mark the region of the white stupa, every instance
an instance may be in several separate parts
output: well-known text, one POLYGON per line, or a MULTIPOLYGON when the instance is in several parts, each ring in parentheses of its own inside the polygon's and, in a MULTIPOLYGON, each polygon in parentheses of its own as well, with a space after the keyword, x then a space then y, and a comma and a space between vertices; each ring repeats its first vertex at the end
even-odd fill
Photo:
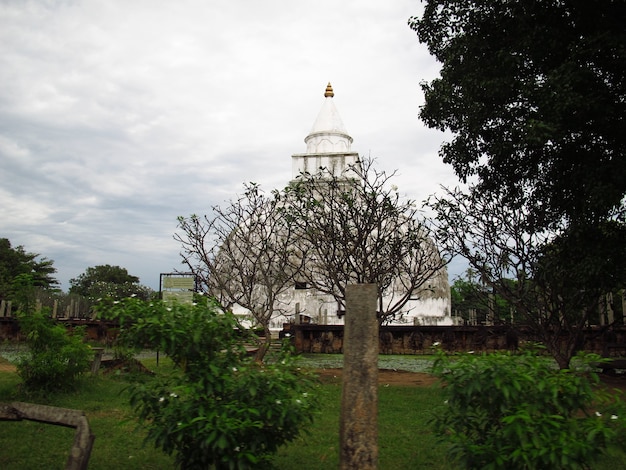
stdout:
MULTIPOLYGON (((293 180, 303 173, 316 174, 320 168, 324 168, 336 176, 346 176, 346 172, 349 167, 358 163, 359 159, 358 153, 351 150, 352 139, 345 127, 333 100, 334 93, 330 82, 324 92, 324 102, 310 132, 304 140, 307 146, 306 153, 292 155, 293 180)), ((322 324, 343 324, 343 318, 337 314, 337 304, 333 297, 302 284, 297 283, 279 297, 283 311, 272 318, 271 329, 281 329, 285 322, 308 322, 322 324)), ((443 267, 429 283, 431 289, 408 302, 403 313, 387 324, 394 325, 452 325, 453 321, 450 312, 450 292, 447 271, 443 267)))

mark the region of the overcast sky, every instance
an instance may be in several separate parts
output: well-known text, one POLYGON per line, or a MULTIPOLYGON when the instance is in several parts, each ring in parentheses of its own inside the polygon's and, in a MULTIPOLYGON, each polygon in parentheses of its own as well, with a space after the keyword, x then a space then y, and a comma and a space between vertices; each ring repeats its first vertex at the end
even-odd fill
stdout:
MULTIPOLYGON (((457 180, 437 155, 444 135, 422 125, 417 114, 423 99, 419 83, 437 76, 439 67, 406 24, 409 17, 421 13, 421 4, 414 0, 369 1, 207 0, 0 0, 0 236, 53 260, 62 289, 67 290, 70 281, 91 266, 106 264, 123 266, 146 285, 158 290, 160 273, 181 269, 178 244, 173 240, 177 215, 202 214, 242 192, 243 182, 256 181, 267 191, 284 186, 291 178, 291 154, 306 152, 305 139, 323 103, 325 86, 330 80, 335 92, 334 102, 353 141, 352 150, 376 158, 378 169, 399 171, 394 183, 409 197, 421 201, 443 185, 455 185, 457 180)), ((453 264, 450 279, 457 273, 453 264)))

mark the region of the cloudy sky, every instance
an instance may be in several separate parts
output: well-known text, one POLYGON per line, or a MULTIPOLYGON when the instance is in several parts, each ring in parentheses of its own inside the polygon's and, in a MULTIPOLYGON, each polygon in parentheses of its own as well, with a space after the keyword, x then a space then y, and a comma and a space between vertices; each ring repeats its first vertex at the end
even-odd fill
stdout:
POLYGON ((53 260, 63 289, 88 267, 103 264, 120 265, 153 289, 159 289, 159 273, 181 269, 178 244, 173 240, 177 215, 202 214, 242 192, 243 182, 257 181, 266 191, 284 186, 291 178, 291 154, 306 152, 305 139, 322 105, 327 82, 333 82, 334 101, 354 142, 351 150, 376 158, 378 168, 399 173, 394 182, 408 197, 421 201, 443 184, 454 185, 457 180, 436 154, 444 136, 423 126, 416 115, 423 99, 419 83, 437 76, 439 67, 406 24, 409 17, 421 13, 421 4, 414 0, 368 1, 290 0, 0 0, 0 236, 53 260))

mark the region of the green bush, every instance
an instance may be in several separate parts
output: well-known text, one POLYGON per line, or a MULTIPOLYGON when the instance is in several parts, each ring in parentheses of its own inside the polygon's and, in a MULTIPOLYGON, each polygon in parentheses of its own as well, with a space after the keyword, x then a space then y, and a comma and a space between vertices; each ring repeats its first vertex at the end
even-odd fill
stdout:
POLYGON ((233 469, 266 468, 279 447, 297 437, 303 425, 311 422, 317 406, 312 389, 313 379, 298 367, 287 348, 283 349, 276 361, 270 364, 260 364, 253 361, 244 348, 245 333, 240 330, 233 315, 221 312, 217 306, 209 303, 191 306, 176 304, 169 306, 160 302, 147 303, 136 299, 127 299, 106 309, 109 316, 119 316, 123 327, 120 339, 130 345, 148 346, 167 354, 177 366, 174 373, 135 384, 131 389, 131 404, 148 430, 148 438, 168 454, 174 455, 179 466, 186 469, 226 468, 233 469))
POLYGON ((601 394, 594 391, 598 376, 585 366, 592 358, 579 358, 580 370, 558 370, 545 358, 530 351, 514 355, 507 353, 450 356, 440 353, 432 370, 443 382, 446 407, 434 420, 435 430, 445 440, 451 443, 451 455, 461 464, 470 469, 562 469, 585 468, 605 450, 615 438, 623 434, 623 417, 614 413, 623 404, 612 402, 613 412, 600 411, 597 407, 609 404, 601 394))
POLYGON ((29 352, 18 362, 17 371, 23 382, 25 388, 29 391, 44 392, 69 390, 75 388, 80 375, 89 369, 93 354, 89 346, 83 342, 84 328, 75 328, 72 332, 68 332, 64 326, 60 325, 49 318, 43 312, 21 313, 19 319, 20 331, 26 336, 29 352))

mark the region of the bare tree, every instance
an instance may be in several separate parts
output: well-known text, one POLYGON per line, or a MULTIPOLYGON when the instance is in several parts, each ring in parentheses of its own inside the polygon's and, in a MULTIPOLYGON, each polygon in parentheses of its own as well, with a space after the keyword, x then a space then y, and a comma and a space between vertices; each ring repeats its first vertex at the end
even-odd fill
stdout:
POLYGON ((173 237, 182 244, 181 256, 191 271, 197 275, 202 289, 214 297, 227 309, 238 305, 248 310, 265 332, 265 341, 261 346, 257 355, 257 360, 262 360, 271 343, 270 323, 271 317, 282 309, 279 299, 280 295, 293 285, 299 266, 294 250, 295 225, 279 214, 278 209, 281 200, 276 192, 270 197, 266 196, 256 184, 245 185, 245 194, 224 207, 215 206, 211 215, 183 217, 178 218, 180 232, 173 237))
POLYGON ((583 328, 597 311, 599 297, 624 280, 624 249, 619 241, 625 236, 624 225, 616 221, 582 232, 566 227, 556 230, 537 229, 533 224, 533 219, 523 207, 494 192, 489 198, 470 189, 466 191, 445 189, 445 195, 431 198, 428 204, 437 214, 439 238, 448 251, 462 255, 485 283, 514 306, 516 319, 528 327, 538 341, 542 342, 561 368, 567 368, 575 352, 581 348, 583 328))
POLYGON ((298 248, 305 267, 300 272, 301 280, 320 291, 333 296, 342 311, 347 284, 376 283, 379 289, 378 314, 381 322, 402 315, 411 301, 435 295, 444 297, 450 294, 440 286, 447 286, 446 259, 441 256, 428 227, 420 218, 414 201, 402 199, 390 182, 395 173, 389 174, 375 169, 373 159, 365 159, 338 175, 333 171, 321 167, 316 174, 302 174, 284 190, 285 203, 280 207, 285 217, 298 226, 298 248), (434 292, 438 285, 441 292, 434 292))

